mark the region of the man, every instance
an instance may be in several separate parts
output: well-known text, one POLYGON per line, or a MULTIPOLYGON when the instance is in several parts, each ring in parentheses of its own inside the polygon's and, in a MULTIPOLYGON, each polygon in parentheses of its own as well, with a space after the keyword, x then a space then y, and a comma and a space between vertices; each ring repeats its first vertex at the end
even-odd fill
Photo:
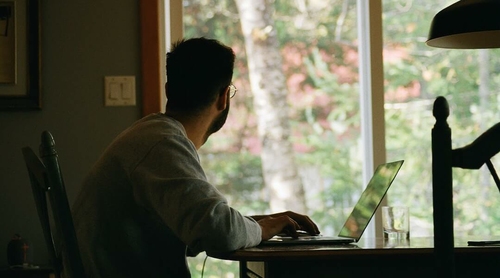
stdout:
POLYGON ((88 175, 73 208, 75 226, 87 277, 190 277, 186 262, 186 253, 196 254, 200 252, 224 252, 257 245, 282 231, 295 236, 299 229, 318 235, 318 228, 309 217, 290 212, 264 216, 245 217, 228 205, 226 199, 206 179, 197 152, 210 136, 224 125, 229 109, 231 96, 237 91, 231 83, 235 56, 233 50, 215 40, 196 38, 177 42, 167 56, 167 77, 166 92, 168 100, 165 114, 152 114, 138 121, 118 136, 105 151, 88 175))

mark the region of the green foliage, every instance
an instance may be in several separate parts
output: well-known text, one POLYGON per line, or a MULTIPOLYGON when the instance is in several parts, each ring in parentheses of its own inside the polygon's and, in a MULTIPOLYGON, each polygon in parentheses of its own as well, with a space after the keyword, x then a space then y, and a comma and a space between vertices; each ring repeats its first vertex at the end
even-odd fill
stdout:
POLYGON ((216 278, 234 278, 238 277, 239 267, 238 262, 234 261, 220 260, 210 257, 207 257, 206 253, 202 253, 195 257, 188 257, 188 263, 191 273, 191 277, 216 278))

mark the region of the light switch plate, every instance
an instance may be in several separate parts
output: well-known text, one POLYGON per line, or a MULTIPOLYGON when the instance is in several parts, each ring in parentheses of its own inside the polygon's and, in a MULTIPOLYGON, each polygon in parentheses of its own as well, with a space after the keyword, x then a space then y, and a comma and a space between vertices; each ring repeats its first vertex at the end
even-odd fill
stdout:
POLYGON ((136 104, 135 76, 104 76, 104 83, 105 87, 104 90, 104 94, 105 106, 135 106, 136 104))

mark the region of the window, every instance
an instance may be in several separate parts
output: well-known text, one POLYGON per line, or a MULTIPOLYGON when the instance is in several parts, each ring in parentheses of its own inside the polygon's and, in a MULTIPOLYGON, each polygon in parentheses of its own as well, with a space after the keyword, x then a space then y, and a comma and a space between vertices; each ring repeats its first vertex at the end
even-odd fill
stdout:
MULTIPOLYGON (((381 67, 380 48, 376 60, 360 62, 360 47, 364 59, 370 59, 372 46, 381 45, 380 37, 370 36, 369 30, 358 31, 359 26, 370 27, 369 9, 381 8, 375 1, 320 1, 275 1, 273 5, 258 10, 236 5, 245 1, 196 1, 183 1, 183 14, 184 38, 204 36, 217 39, 234 48, 237 58, 233 82, 240 91, 232 100, 230 116, 224 129, 213 135, 200 152, 209 179, 228 197, 231 204, 246 214, 276 212, 288 209, 308 213, 318 222, 324 233, 332 234, 338 232, 371 175, 374 162, 381 163, 385 160, 381 74, 373 84, 369 69, 370 65, 381 67), (278 130, 286 138, 269 148, 262 143, 264 137, 268 140, 278 130), (263 22, 250 26, 243 19, 249 15, 262 18, 263 22), (267 50, 259 52, 258 40, 267 41, 267 50), (266 62, 266 69, 261 73, 254 64, 266 62), (361 112, 361 108, 378 114, 374 116, 361 112), (372 95, 372 88, 378 86, 378 95, 372 95), (372 124, 379 124, 377 132, 373 133, 372 124), (269 156, 277 144, 282 148, 269 156), (379 103, 372 107, 372 99, 379 103), (279 61, 271 64, 278 55, 279 61), (258 14, 262 9, 268 14, 258 14), (373 156, 373 151, 378 152, 378 157, 373 156), (267 104, 261 101, 265 99, 270 99, 267 104), (361 18, 357 13, 366 13, 361 18), (285 174, 289 180, 283 182, 285 174), (245 28, 253 30, 246 33, 245 28), (373 136, 380 136, 374 141, 373 136)), ((260 7, 267 4, 247 1, 260 7)), ((377 22, 375 16, 371 22, 377 22)))
MULTIPOLYGON (((500 54, 498 50, 452 50, 434 49, 425 45, 429 26, 434 14, 455 1, 344 0, 318 1, 295 1, 275 0, 272 25, 253 35, 266 36, 266 32, 276 32, 284 77, 284 90, 289 116, 289 141, 292 147, 294 162, 303 186, 308 211, 321 226, 325 233, 336 232, 355 201, 375 165, 387 161, 405 158, 405 164, 389 192, 389 203, 411 206, 411 236, 432 235, 432 185, 430 140, 433 124, 432 105, 436 97, 442 95, 449 100, 451 114, 448 121, 452 130, 454 148, 466 145, 495 123, 500 115, 500 100, 494 93, 499 87, 500 54)), ((228 124, 202 148, 202 160, 210 178, 229 198, 233 206, 248 214, 270 211, 270 189, 263 188, 264 178, 258 128, 259 117, 255 114, 255 91, 252 87, 244 38, 240 25, 241 16, 235 1, 173 0, 165 2, 167 15, 172 15, 166 29, 169 38, 204 36, 216 38, 236 49, 237 61, 234 82, 240 91, 233 100, 228 124)), ((455 235, 495 235, 499 233, 499 192, 485 168, 478 171, 454 169, 455 235)), ((218 264, 209 270, 232 278, 238 267, 233 264, 209 259, 208 266, 218 264)), ((201 270, 204 257, 190 260, 193 273, 201 270)), ((492 164, 500 165, 496 157, 492 164)))

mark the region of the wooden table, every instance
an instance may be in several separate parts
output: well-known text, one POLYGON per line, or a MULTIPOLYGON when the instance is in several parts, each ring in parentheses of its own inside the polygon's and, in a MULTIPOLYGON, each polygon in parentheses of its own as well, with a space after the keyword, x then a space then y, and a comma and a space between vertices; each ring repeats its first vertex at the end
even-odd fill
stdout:
MULTIPOLYGON (((387 242, 380 238, 375 239, 365 239, 355 244, 334 246, 328 245, 276 246, 256 247, 223 254, 210 254, 210 256, 220 259, 236 261, 240 261, 240 277, 306 277, 310 278, 325 277, 437 277, 432 238, 413 238, 407 241, 393 242, 387 242)), ((491 240, 492 238, 459 238, 455 239, 455 261, 456 277, 500 277, 500 246, 493 246, 473 247, 467 245, 467 240, 491 240)))

